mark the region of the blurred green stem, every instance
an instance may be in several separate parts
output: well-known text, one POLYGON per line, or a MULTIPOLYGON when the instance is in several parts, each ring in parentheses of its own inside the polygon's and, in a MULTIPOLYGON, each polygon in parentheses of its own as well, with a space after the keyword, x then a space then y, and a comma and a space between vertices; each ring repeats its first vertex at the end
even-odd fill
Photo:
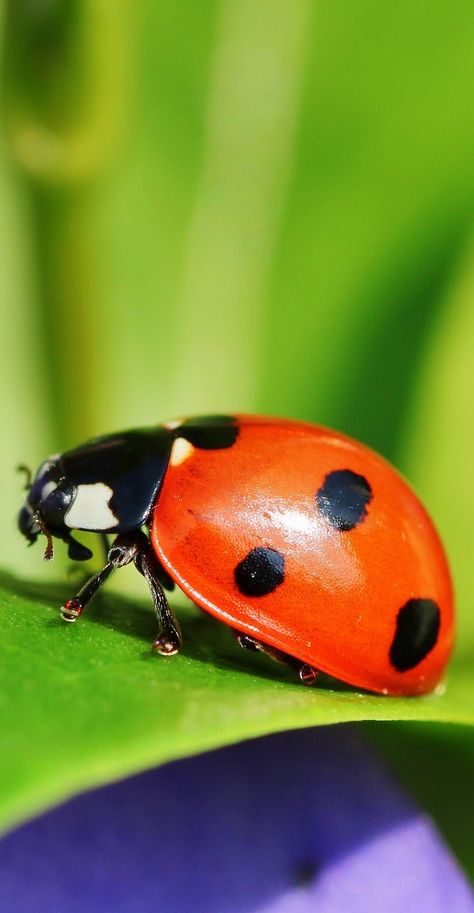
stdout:
POLYGON ((41 316, 41 329, 37 344, 41 349, 46 372, 46 387, 55 437, 55 446, 63 447, 75 442, 90 429, 90 416, 88 386, 83 377, 91 371, 96 347, 90 343, 93 336, 93 314, 100 292, 96 254, 91 238, 91 224, 93 220, 87 189, 80 187, 53 188, 30 183, 28 189, 31 200, 35 261, 41 316))
POLYGON ((72 0, 67 4, 54 0, 33 3, 28 0, 7 0, 4 27, 4 85, 6 132, 10 154, 18 168, 31 211, 37 273, 41 332, 38 341, 45 370, 56 443, 61 447, 78 439, 90 429, 89 403, 81 391, 81 379, 88 373, 98 348, 94 338, 94 315, 100 303, 100 279, 94 227, 93 184, 112 155, 123 102, 125 27, 123 0, 72 0))
POLYGON ((179 333, 173 384, 169 392, 170 414, 204 410, 211 399, 217 411, 243 407, 251 411, 256 405, 263 325, 261 301, 265 299, 269 272, 284 204, 294 148, 297 119, 307 60, 307 45, 312 8, 308 0, 238 0, 223 0, 219 7, 215 55, 210 83, 202 171, 190 225, 177 308, 179 333), (192 366, 193 384, 188 384, 192 366), (218 389, 215 381, 216 369, 219 377, 218 389))

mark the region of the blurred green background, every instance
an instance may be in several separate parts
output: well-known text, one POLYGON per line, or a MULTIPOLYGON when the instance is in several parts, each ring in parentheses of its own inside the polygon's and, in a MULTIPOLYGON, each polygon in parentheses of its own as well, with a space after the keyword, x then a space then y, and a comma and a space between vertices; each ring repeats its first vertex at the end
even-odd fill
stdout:
MULTIPOLYGON (((468 0, 330 2, 326 0, 213 0, 207 3, 107 0, 4 0, 2 7, 2 157, 0 175, 1 436, 0 445, 3 515, 2 564, 37 577, 41 566, 39 549, 25 550, 13 520, 23 498, 16 463, 36 465, 44 456, 98 433, 195 412, 254 411, 299 417, 340 428, 373 446, 401 467, 432 510, 452 559, 459 600, 458 652, 471 662, 474 639, 471 560, 474 495, 474 249, 473 226, 474 152, 474 5, 468 0)), ((451 758, 467 757, 473 745, 456 729, 451 758)), ((419 761, 426 802, 439 788, 434 773, 428 785, 419 761)), ((447 826, 455 843, 457 826, 452 807, 447 826)), ((431 754, 424 735, 418 754, 421 759, 431 754)))

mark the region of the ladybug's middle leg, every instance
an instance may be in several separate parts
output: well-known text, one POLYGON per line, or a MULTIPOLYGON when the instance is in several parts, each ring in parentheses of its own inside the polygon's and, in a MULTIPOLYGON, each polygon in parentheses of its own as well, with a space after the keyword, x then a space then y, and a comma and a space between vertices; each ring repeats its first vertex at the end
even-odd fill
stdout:
POLYGON ((158 561, 147 538, 145 547, 141 548, 134 560, 136 567, 145 578, 149 587, 159 625, 159 633, 153 644, 153 651, 166 656, 174 655, 179 652, 182 644, 181 632, 164 592, 163 585, 170 589, 172 588, 172 582, 158 561))
POLYGON ((259 641, 251 636, 235 631, 233 633, 238 645, 247 650, 254 652, 261 652, 278 662, 296 670, 301 682, 306 685, 313 685, 319 672, 311 666, 298 660, 283 652, 259 641))
POLYGON ((159 625, 159 634, 153 644, 153 650, 158 653, 169 656, 178 653, 182 643, 181 632, 164 592, 164 588, 173 589, 174 583, 156 557, 148 538, 143 531, 140 530, 117 537, 109 552, 109 561, 113 561, 117 567, 133 562, 138 570, 146 579, 152 598, 159 625))

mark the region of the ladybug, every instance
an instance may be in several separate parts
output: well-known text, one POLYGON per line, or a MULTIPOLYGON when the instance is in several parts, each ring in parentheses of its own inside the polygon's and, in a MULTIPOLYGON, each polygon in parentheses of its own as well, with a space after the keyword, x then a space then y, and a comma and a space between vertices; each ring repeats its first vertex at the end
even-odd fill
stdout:
POLYGON ((133 562, 149 585, 159 625, 154 651, 168 656, 179 652, 182 634, 164 593, 176 584, 194 603, 231 626, 240 645, 294 666, 303 682, 312 684, 319 670, 361 689, 392 695, 422 694, 437 686, 450 654, 453 640, 453 595, 449 569, 440 539, 425 509, 399 473, 371 449, 343 434, 307 423, 245 415, 221 415, 192 418, 96 438, 76 449, 48 458, 37 471, 18 519, 19 530, 32 544, 41 533, 47 540, 45 559, 53 557, 53 537, 64 540, 73 560, 88 559, 92 552, 72 537, 73 529, 102 533, 107 544, 107 562, 61 610, 64 620, 74 622, 114 569, 133 562), (111 546, 107 534, 117 534, 111 546))

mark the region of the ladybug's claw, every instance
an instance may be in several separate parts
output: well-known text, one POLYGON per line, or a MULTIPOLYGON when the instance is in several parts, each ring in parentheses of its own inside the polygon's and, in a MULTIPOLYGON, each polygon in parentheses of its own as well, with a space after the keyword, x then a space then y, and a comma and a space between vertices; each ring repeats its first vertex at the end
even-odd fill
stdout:
POLYGON ((171 656, 175 655, 179 652, 181 644, 179 640, 170 637, 166 635, 162 635, 157 637, 152 646, 152 651, 163 656, 171 656))
POLYGON ((81 615, 85 607, 91 599, 109 577, 114 567, 113 563, 108 562, 103 569, 86 582, 76 595, 67 601, 61 608, 60 612, 63 620, 70 623, 75 622, 77 618, 81 615))
POLYGON ((318 671, 311 666, 307 664, 302 664, 299 669, 299 677, 302 683, 307 686, 312 686, 315 682, 318 675, 318 671))
POLYGON ((60 612, 63 620, 70 623, 75 622, 78 617, 82 614, 83 606, 78 597, 73 597, 66 602, 61 608, 60 612))

